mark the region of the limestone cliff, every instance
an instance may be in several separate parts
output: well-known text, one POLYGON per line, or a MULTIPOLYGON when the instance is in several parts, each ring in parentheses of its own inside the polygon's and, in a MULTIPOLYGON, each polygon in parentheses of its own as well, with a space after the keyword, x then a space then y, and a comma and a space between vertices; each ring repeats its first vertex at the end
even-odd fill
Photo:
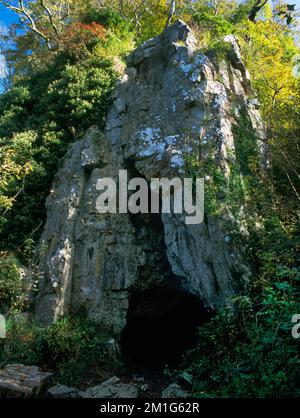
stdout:
POLYGON ((248 73, 243 64, 235 38, 231 36, 224 38, 229 50, 226 56, 206 55, 199 49, 192 31, 180 21, 156 38, 151 39, 135 50, 128 59, 128 66, 114 93, 114 103, 108 116, 105 133, 92 126, 81 141, 74 144, 67 154, 54 182, 53 189, 47 201, 48 216, 38 251, 40 260, 38 269, 42 277, 36 308, 37 319, 44 323, 50 323, 62 315, 84 310, 89 317, 109 325, 118 333, 124 328, 129 315, 133 314, 130 302, 135 299, 135 311, 165 310, 171 307, 180 294, 192 295, 203 305, 203 311, 215 310, 229 303, 232 296, 242 290, 249 277, 249 271, 243 259, 243 251, 231 236, 231 230, 239 228, 229 213, 221 217, 206 216, 201 225, 186 225, 182 215, 161 215, 99 214, 96 209, 96 200, 99 194, 96 189, 97 179, 105 177, 118 178, 119 169, 127 169, 130 176, 143 178, 184 176, 186 156, 198 156, 201 148, 201 159, 212 158, 229 182, 231 174, 230 167, 236 156, 233 128, 235 116, 243 113, 251 123, 263 158, 264 151, 264 132, 258 109, 258 104, 253 95, 248 73), (143 296, 148 289, 157 294, 155 302, 143 296), (160 295, 164 301, 158 306, 160 295))

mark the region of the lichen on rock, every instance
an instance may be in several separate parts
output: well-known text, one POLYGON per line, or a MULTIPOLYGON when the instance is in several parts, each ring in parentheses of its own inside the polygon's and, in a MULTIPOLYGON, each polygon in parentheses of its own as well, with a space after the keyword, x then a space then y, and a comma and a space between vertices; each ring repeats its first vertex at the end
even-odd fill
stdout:
POLYGON ((39 321, 49 324, 60 316, 84 310, 90 318, 108 325, 118 334, 124 329, 132 293, 159 286, 179 289, 198 298, 206 309, 213 311, 229 304, 232 297, 243 290, 249 278, 249 270, 244 259, 242 246, 229 238, 231 230, 239 227, 229 214, 219 217, 206 216, 201 225, 186 225, 181 215, 162 215, 98 214, 96 208, 96 183, 99 178, 108 177, 117 178, 119 170, 126 169, 131 177, 141 176, 148 181, 154 177, 184 177, 186 157, 211 159, 229 182, 231 174, 231 163, 236 160, 233 127, 235 121, 234 112, 243 112, 252 124, 259 145, 262 149, 265 134, 257 106, 253 103, 249 75, 243 64, 235 38, 231 36, 226 38, 230 53, 224 58, 202 53, 192 30, 184 23, 179 21, 158 36, 138 47, 128 58, 128 65, 114 92, 114 103, 107 119, 105 133, 93 126, 81 141, 76 142, 65 157, 65 161, 54 182, 53 190, 47 201, 48 216, 38 252, 44 251, 38 268, 42 277, 36 305, 36 314, 39 321))

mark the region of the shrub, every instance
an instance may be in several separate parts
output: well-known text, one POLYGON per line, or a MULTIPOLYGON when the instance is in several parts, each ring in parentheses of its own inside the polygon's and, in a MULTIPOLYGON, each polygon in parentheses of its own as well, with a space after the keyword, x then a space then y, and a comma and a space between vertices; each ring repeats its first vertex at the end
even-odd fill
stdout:
POLYGON ((23 304, 24 300, 26 296, 26 287, 21 275, 19 263, 17 259, 12 256, 2 255, 0 253, 0 311, 3 315, 12 310, 17 310, 21 308, 23 304))
POLYGON ((223 309, 208 323, 201 327, 197 346, 186 358, 186 376, 192 376, 193 392, 197 396, 246 397, 296 397, 300 395, 300 379, 299 340, 295 340, 291 334, 293 325, 291 319, 293 315, 300 312, 300 269, 297 260, 297 228, 288 232, 283 228, 278 217, 271 213, 266 217, 262 230, 253 235, 248 249, 252 256, 254 279, 249 287, 247 296, 238 296, 232 302, 234 307, 223 309))
POLYGON ((108 331, 94 322, 80 318, 64 318, 49 327, 41 327, 24 317, 20 316, 9 320, 7 338, 0 354, 0 363, 4 364, 15 362, 31 365, 38 365, 54 371, 58 382, 69 385, 83 385, 94 380, 98 382, 105 379, 115 373, 120 368, 121 364, 117 353, 112 353, 107 346, 110 335, 108 331))
POLYGON ((79 139, 87 128, 94 124, 103 128, 110 101, 109 97, 115 82, 115 73, 110 62, 94 58, 87 59, 83 62, 72 63, 61 53, 46 69, 40 70, 19 82, 19 85, 0 97, 0 164, 0 247, 5 250, 9 249, 13 251, 22 246, 27 238, 38 239, 45 216, 45 201, 50 189, 54 175, 57 171, 61 159, 72 141, 79 139))

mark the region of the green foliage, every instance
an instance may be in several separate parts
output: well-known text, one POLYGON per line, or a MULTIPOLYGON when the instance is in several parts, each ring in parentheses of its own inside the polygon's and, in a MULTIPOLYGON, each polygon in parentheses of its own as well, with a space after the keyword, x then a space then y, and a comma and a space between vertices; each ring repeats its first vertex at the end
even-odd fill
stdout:
POLYGON ((234 139, 236 154, 236 161, 230 160, 231 174, 229 180, 225 179, 222 172, 213 159, 207 159, 203 161, 191 156, 188 162, 190 175, 207 177, 205 201, 207 216, 223 216, 228 210, 233 213, 238 221, 246 221, 249 234, 247 241, 244 240, 252 273, 252 278, 247 290, 247 295, 238 296, 232 300, 232 306, 219 311, 211 321, 200 328, 197 346, 188 354, 183 365, 183 370, 173 373, 175 377, 192 387, 194 395, 200 397, 297 397, 300 393, 300 383, 299 340, 292 339, 292 316, 300 310, 299 215, 285 199, 276 192, 272 178, 260 170, 260 161, 256 139, 251 123, 242 115, 234 124, 234 139))
MULTIPOLYGON (((104 8, 99 13, 109 13, 113 12, 115 16, 118 15, 122 17, 123 22, 126 22, 127 27, 129 27, 131 32, 134 36, 135 41, 139 44, 152 37, 159 35, 164 30, 167 20, 169 12, 169 8, 165 0, 125 0, 121 2, 118 0, 103 0, 103 4, 104 8)), ((121 28, 122 28, 124 23, 122 23, 121 28)))
POLYGON ((32 37, 32 33, 14 34, 15 47, 10 56, 14 67, 15 80, 12 88, 0 97, 0 248, 22 252, 26 239, 38 240, 45 216, 45 201, 50 189, 53 178, 68 147, 75 140, 80 139, 86 129, 94 124, 104 128, 106 115, 111 103, 110 96, 117 77, 117 70, 122 68, 121 58, 133 47, 133 36, 129 24, 117 13, 108 10, 97 10, 72 1, 71 10, 72 18, 61 27, 57 47, 49 52, 44 43, 32 37))
MULTIPOLYGON (((274 256, 275 252, 260 249, 257 261, 261 263, 260 268, 260 279, 252 284, 249 295, 235 298, 232 309, 223 309, 208 323, 199 330, 199 344, 189 355, 190 364, 187 371, 193 378, 193 391, 196 396, 246 397, 297 397, 300 393, 300 387, 299 374, 300 370, 299 353, 299 341, 292 338, 291 331, 292 327, 291 318, 300 308, 300 293, 299 289, 300 269, 275 263, 274 256)), ((273 243, 273 251, 278 250, 273 243)))
POLYGON ((92 8, 87 11, 83 18, 84 23, 89 24, 93 22, 98 22, 96 23, 101 24, 105 27, 108 28, 121 38, 128 36, 132 29, 130 23, 123 17, 118 13, 112 9, 108 8, 104 9, 98 9, 92 8))
POLYGON ((236 122, 233 128, 235 149, 236 152, 237 162, 243 175, 244 176, 248 176, 253 174, 253 167, 258 165, 259 152, 257 144, 257 139, 250 120, 249 120, 244 116, 240 116, 236 122))
POLYGON ((241 177, 241 169, 238 162, 232 161, 229 165, 231 171, 230 178, 226 179, 222 170, 213 158, 206 158, 200 161, 193 156, 186 158, 187 167, 187 171, 191 177, 196 178, 196 177, 205 179, 205 194, 204 207, 206 216, 217 217, 227 214, 229 212, 239 219, 241 214, 241 206, 246 204, 248 200, 249 186, 247 177, 241 177))
POLYGON ((13 310, 15 311, 20 309, 23 307, 24 299, 24 295, 26 291, 26 287, 22 277, 20 269, 20 265, 17 259, 12 256, 8 255, 0 254, 0 310, 1 314, 6 314, 13 310))
MULTIPOLYGON (((299 237, 299 229, 297 224, 280 218, 278 212, 265 204, 261 208, 266 212, 261 227, 253 230, 247 245, 247 251, 252 268, 253 278, 249 285, 247 295, 236 296, 232 301, 232 306, 219 311, 210 321, 199 329, 198 344, 187 356, 183 368, 188 376, 191 376, 193 392, 195 396, 204 397, 298 397, 300 393, 300 381, 299 340, 294 339, 291 334, 293 324, 290 320, 294 314, 300 311, 300 270, 298 253, 299 237)), ((182 381, 182 370, 174 374, 182 381)), ((260 219, 258 208, 256 220, 260 219)))
POLYGON ((110 335, 109 332, 93 322, 84 319, 76 318, 63 318, 51 326, 43 328, 26 319, 19 316, 8 321, 8 333, 7 338, 2 348, 0 346, 0 364, 5 364, 14 362, 31 365, 47 366, 50 370, 55 371, 56 378, 61 383, 69 385, 83 385, 89 379, 97 379, 100 381, 117 372, 121 364, 117 353, 113 353, 109 348, 108 340, 110 335))
POLYGON ((91 124, 98 123, 102 128, 104 125, 106 112, 110 102, 108 94, 111 90, 114 80, 114 74, 109 64, 99 66, 96 61, 90 61, 73 66, 68 64, 60 74, 60 78, 52 82, 48 88, 48 94, 40 104, 40 109, 51 109, 51 114, 54 116, 56 125, 67 127, 73 127, 81 133, 91 124))
POLYGON ((300 89, 299 78, 293 77, 292 72, 295 64, 294 57, 299 53, 299 49, 295 44, 293 31, 287 27, 282 21, 272 20, 272 16, 260 21, 254 22, 247 22, 242 26, 236 28, 246 65, 250 72, 254 88, 261 104, 261 110, 268 132, 270 157, 272 161, 272 175, 275 188, 283 195, 288 192, 297 197, 294 189, 299 190, 299 177, 300 168, 298 154, 294 152, 298 147, 300 102, 299 97, 300 89))
MULTIPOLYGON (((70 19, 59 26, 59 33, 55 42, 52 34, 49 39, 57 46, 49 51, 45 44, 28 31, 23 34, 14 33, 15 47, 11 52, 10 58, 14 66, 14 75, 15 81, 11 90, 0 96, 0 127, 1 167, 10 167, 0 181, 0 233, 1 249, 22 249, 27 239, 38 239, 45 216, 44 204, 52 183, 53 177, 70 143, 80 138, 88 127, 96 123, 100 128, 104 127, 106 114, 110 106, 110 97, 118 72, 123 66, 121 59, 134 47, 132 23, 110 8, 95 9, 91 3, 71 2, 70 19)), ((44 29, 51 30, 45 16, 43 15, 44 29)), ((37 17, 41 11, 37 7, 35 11, 37 17)), ((55 11, 57 6, 51 3, 51 8, 55 11)))
POLYGON ((6 176, 1 178, 0 188, 1 196, 0 204, 3 208, 0 214, 0 234, 2 248, 15 248, 33 233, 35 238, 39 236, 39 226, 44 222, 44 203, 49 191, 53 177, 59 165, 61 159, 70 143, 81 136, 86 128, 93 124, 103 127, 105 122, 105 116, 110 104, 109 96, 112 90, 115 80, 115 74, 110 61, 98 60, 93 57, 82 62, 72 63, 64 56, 57 56, 54 62, 44 70, 39 71, 17 83, 13 89, 0 97, 0 141, 2 161, 1 171, 6 167, 6 176))
POLYGON ((192 16, 193 22, 199 27, 200 31, 209 32, 212 38, 215 37, 219 37, 234 33, 235 29, 232 23, 225 17, 221 15, 214 15, 211 9, 207 8, 206 10, 200 11, 192 16))

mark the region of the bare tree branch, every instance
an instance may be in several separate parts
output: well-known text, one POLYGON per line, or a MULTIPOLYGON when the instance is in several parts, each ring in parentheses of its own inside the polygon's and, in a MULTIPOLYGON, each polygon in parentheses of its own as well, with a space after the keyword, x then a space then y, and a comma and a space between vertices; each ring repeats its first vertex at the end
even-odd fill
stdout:
POLYGON ((165 29, 167 29, 171 22, 176 10, 176 0, 172 0, 170 13, 169 14, 165 29))
POLYGON ((284 159, 285 160, 292 171, 298 179, 299 181, 300 179, 300 175, 295 167, 293 163, 288 157, 285 152, 280 143, 275 137, 274 139, 274 143, 276 147, 277 147, 284 159))
POLYGON ((53 14, 49 8, 45 3, 44 0, 40 0, 40 3, 43 8, 46 12, 49 18, 49 21, 53 28, 56 35, 59 36, 59 32, 57 27, 55 23, 54 22, 53 18, 53 14))
POLYGON ((61 14, 63 10, 62 3, 60 3, 59 15, 60 21, 61 22, 62 22, 67 18, 69 17, 71 13, 70 2, 71 1, 67 1, 66 9, 67 9, 63 16, 61 14))
POLYGON ((294 192, 298 199, 299 201, 300 199, 300 197, 299 193, 298 193, 296 188, 291 179, 291 178, 288 173, 286 173, 287 177, 292 188, 294 192))
POLYGON ((49 49, 51 49, 50 41, 49 40, 48 36, 38 29, 33 18, 28 10, 25 8, 23 0, 19 0, 18 3, 19 3, 19 7, 14 6, 10 4, 3 0, 0 0, 0 4, 2 4, 9 9, 14 12, 21 16, 25 17, 27 20, 27 24, 28 28, 38 35, 40 37, 45 41, 49 49))
MULTIPOLYGON (((57 7, 58 11, 53 12, 53 8, 50 7, 46 0, 38 0, 38 4, 42 9, 45 13, 49 23, 54 33, 55 37, 59 38, 61 32, 59 26, 65 19, 69 17, 71 12, 70 6, 70 1, 61 1, 56 3, 55 7, 57 7)), ((26 20, 27 27, 35 33, 45 41, 49 49, 53 49, 52 48, 49 35, 37 27, 36 20, 31 12, 25 6, 23 0, 18 0, 18 6, 11 4, 12 3, 4 0, 0 0, 0 4, 2 4, 7 8, 19 15, 21 17, 25 18, 26 20)))
POLYGON ((253 6, 250 11, 248 15, 249 20, 254 22, 257 15, 262 8, 267 4, 268 0, 256 0, 255 4, 253 6))
POLYGON ((0 25, 0 87, 1 91, 5 91, 9 90, 12 84, 13 74, 13 68, 9 60, 8 56, 10 51, 12 47, 12 43, 9 31, 5 26, 0 25))

